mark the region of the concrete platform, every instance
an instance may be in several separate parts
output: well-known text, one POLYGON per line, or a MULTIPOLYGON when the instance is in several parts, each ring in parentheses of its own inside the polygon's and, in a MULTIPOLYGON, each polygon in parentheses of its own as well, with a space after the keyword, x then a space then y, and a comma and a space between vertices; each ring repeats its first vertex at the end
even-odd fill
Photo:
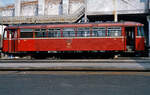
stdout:
POLYGON ((24 61, 26 60, 0 60, 0 70, 24 70, 43 70, 61 70, 108 70, 112 71, 113 70, 125 71, 129 70, 134 71, 140 70, 138 71, 149 71, 150 69, 150 61, 149 59, 143 60, 113 60, 108 59, 104 60, 30 60, 27 62, 24 61))

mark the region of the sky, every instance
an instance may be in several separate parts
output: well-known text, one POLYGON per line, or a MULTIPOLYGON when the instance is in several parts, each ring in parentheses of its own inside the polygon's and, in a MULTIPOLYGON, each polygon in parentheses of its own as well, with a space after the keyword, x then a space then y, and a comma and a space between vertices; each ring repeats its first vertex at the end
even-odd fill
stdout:
POLYGON ((11 4, 13 4, 15 0, 0 0, 0 6, 5 6, 11 4))
MULTIPOLYGON (((14 4, 15 0, 0 0, 0 7, 3 6, 9 5, 10 4, 14 4)), ((20 0, 23 1, 35 1, 33 0, 20 0)))

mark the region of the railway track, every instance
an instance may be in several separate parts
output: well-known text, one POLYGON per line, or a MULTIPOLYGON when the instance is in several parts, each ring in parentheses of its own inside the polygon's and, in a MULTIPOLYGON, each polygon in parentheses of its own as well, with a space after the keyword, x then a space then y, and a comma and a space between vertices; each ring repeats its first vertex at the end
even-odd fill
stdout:
POLYGON ((141 58, 135 57, 129 57, 127 58, 128 57, 124 58, 112 59, 58 59, 50 60, 46 59, 42 60, 38 59, 40 60, 37 59, 35 60, 23 59, 2 59, 1 58, 0 63, 150 63, 150 58, 146 57, 139 57, 141 58))

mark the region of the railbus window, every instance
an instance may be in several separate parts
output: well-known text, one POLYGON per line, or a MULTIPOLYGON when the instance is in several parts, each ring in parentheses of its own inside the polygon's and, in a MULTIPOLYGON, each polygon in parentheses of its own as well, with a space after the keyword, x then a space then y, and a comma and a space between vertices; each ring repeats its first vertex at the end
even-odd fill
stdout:
POLYGON ((8 29, 9 33, 10 35, 11 33, 11 38, 17 38, 17 29, 8 29))
POLYGON ((47 37, 46 29, 35 29, 35 36, 36 38, 47 37))
POLYGON ((5 39, 8 38, 8 33, 6 29, 5 28, 3 35, 4 40, 5 39))
POLYGON ((75 29, 73 28, 64 28, 63 31, 63 37, 75 37, 75 29))
POLYGON ((122 28, 120 27, 108 27, 108 36, 113 37, 121 36, 121 32, 122 28))
POLYGON ((61 35, 60 28, 50 28, 52 29, 48 29, 48 37, 61 37, 61 35))
POLYGON ((105 27, 93 27, 92 32, 92 36, 97 37, 105 37, 106 29, 105 27))
POLYGON ((77 28, 77 37, 90 37, 90 28, 86 27, 82 28, 77 28))
POLYGON ((33 29, 21 29, 20 32, 20 38, 33 38, 33 29))
POLYGON ((137 33, 138 31, 137 36, 144 36, 144 31, 143 27, 139 27, 136 29, 138 29, 137 33))

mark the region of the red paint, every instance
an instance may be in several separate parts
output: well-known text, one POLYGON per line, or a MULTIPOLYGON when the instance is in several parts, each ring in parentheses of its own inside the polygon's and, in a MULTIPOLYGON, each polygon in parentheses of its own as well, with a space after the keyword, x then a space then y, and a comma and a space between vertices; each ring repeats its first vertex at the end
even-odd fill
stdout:
POLYGON ((137 35, 137 27, 135 27, 135 38, 137 35))
POLYGON ((122 34, 124 38, 124 51, 126 51, 127 50, 126 45, 126 36, 125 38, 126 34, 125 31, 125 27, 122 27, 122 34))
POLYGON ((18 45, 18 51, 92 51, 97 50, 106 51, 121 50, 119 51, 124 50, 124 39, 122 38, 85 38, 87 39, 83 38, 84 39, 80 38, 78 39, 45 39, 29 40, 20 40, 19 44, 18 45))
POLYGON ((2 51, 4 52, 8 52, 8 40, 3 40, 3 46, 2 51))
MULTIPOLYGON (((38 41, 36 40, 18 40, 18 50, 15 52, 22 51, 36 51, 35 41, 38 41)), ((41 45, 43 45, 42 42, 41 45)))
POLYGON ((145 49, 144 38, 145 37, 139 37, 141 38, 136 38, 136 49, 137 51, 141 51, 145 49))

